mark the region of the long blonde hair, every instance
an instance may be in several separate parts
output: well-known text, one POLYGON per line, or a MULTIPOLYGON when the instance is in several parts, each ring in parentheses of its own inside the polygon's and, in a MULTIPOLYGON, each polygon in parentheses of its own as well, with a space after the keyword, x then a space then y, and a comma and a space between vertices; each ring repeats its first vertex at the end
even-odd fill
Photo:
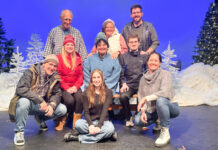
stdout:
POLYGON ((104 103, 106 98, 106 87, 103 74, 101 70, 97 69, 93 70, 95 71, 92 71, 90 79, 90 82, 87 88, 87 95, 89 103, 89 108, 93 107, 94 106, 95 96, 95 87, 92 80, 93 74, 96 72, 100 74, 102 81, 102 83, 100 87, 99 101, 100 99, 99 103, 104 103))
POLYGON ((72 67, 71 69, 71 66, 68 60, 67 59, 67 53, 63 45, 61 53, 63 59, 64 65, 68 68, 73 70, 75 66, 76 62, 76 55, 75 50, 69 55, 71 55, 72 67))

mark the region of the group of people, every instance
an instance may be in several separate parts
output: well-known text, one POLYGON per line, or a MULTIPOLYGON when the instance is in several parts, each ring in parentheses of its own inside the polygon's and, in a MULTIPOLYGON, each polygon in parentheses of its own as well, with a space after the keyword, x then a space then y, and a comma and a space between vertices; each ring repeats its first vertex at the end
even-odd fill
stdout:
POLYGON ((172 78, 170 73, 161 69, 160 67, 162 60, 160 54, 154 51, 159 44, 156 32, 152 24, 142 20, 143 13, 141 5, 133 5, 130 10, 133 21, 127 24, 123 29, 121 35, 116 28, 113 20, 107 19, 103 24, 102 30, 97 35, 94 47, 88 56, 86 50, 80 31, 71 26, 73 16, 71 10, 63 10, 60 17, 62 25, 56 27, 50 31, 46 44, 44 52, 45 60, 41 63, 32 65, 29 69, 25 71, 17 85, 15 96, 12 100, 15 101, 15 105, 10 104, 9 111, 15 113, 10 113, 10 117, 15 121, 15 126, 14 145, 25 145, 24 134, 24 129, 28 115, 33 115, 41 131, 48 131, 45 121, 54 117, 57 122, 56 130, 61 131, 66 123, 67 117, 73 118, 72 131, 65 134, 64 139, 66 142, 71 141, 78 141, 82 143, 95 143, 103 139, 108 138, 112 140, 117 140, 117 134, 113 125, 108 116, 108 108, 113 102, 113 95, 118 92, 120 93, 120 101, 122 105, 126 126, 131 127, 135 125, 142 126, 147 126, 153 123, 158 119, 160 120, 161 132, 154 144, 159 147, 165 145, 170 141, 169 126, 169 120, 179 115, 178 104, 170 102, 174 95, 172 83, 172 78), (129 99, 137 92, 139 103, 137 109, 137 113, 134 120, 131 113, 129 99), (84 111, 84 119, 81 118, 84 111))

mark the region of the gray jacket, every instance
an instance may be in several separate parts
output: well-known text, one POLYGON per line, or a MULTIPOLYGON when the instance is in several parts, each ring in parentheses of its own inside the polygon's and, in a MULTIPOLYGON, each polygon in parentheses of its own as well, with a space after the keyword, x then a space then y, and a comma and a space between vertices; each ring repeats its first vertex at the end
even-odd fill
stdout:
POLYGON ((151 47, 151 48, 155 50, 158 47, 159 43, 155 28, 154 27, 151 23, 144 21, 143 22, 140 26, 136 28, 134 27, 133 22, 131 22, 125 25, 122 31, 122 34, 127 44, 128 42, 128 36, 130 36, 133 32, 134 34, 134 30, 138 30, 138 29, 142 31, 142 37, 139 37, 140 41, 141 44, 139 50, 142 51, 140 50, 144 51, 148 51, 146 50, 151 47))

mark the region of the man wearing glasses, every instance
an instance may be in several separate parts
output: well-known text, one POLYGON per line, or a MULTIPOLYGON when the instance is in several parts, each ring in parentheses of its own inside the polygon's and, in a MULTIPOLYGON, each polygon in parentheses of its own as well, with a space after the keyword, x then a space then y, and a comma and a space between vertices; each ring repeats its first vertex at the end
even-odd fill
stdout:
POLYGON ((133 21, 125 25, 122 31, 122 34, 127 44, 129 35, 133 34, 133 33, 137 34, 140 40, 140 44, 139 49, 141 55, 148 55, 152 52, 158 47, 159 43, 157 35, 155 29, 151 23, 142 20, 142 18, 143 14, 141 5, 133 5, 130 10, 131 12, 131 17, 133 20, 133 21))
POLYGON ((44 51, 44 57, 45 57, 50 54, 57 54, 61 53, 63 41, 65 36, 69 34, 73 36, 75 40, 75 50, 79 53, 82 58, 82 60, 85 60, 87 56, 87 53, 85 45, 82 37, 80 31, 71 26, 73 15, 71 11, 66 9, 61 12, 60 20, 61 18, 62 25, 60 25, 52 29, 49 34, 47 40, 44 51))

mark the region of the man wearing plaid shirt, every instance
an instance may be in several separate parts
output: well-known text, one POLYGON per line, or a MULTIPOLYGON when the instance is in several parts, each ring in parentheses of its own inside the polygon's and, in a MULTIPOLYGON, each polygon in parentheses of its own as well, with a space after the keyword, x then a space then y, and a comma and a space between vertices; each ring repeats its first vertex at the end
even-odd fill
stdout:
POLYGON ((71 26, 73 16, 71 11, 66 9, 67 10, 63 10, 60 17, 62 22, 62 25, 56 27, 51 30, 48 36, 44 51, 44 57, 45 57, 50 54, 57 54, 61 53, 63 41, 65 36, 69 34, 73 36, 75 40, 75 50, 79 53, 82 58, 82 60, 85 60, 87 56, 87 53, 82 36, 81 37, 80 31, 71 26))

